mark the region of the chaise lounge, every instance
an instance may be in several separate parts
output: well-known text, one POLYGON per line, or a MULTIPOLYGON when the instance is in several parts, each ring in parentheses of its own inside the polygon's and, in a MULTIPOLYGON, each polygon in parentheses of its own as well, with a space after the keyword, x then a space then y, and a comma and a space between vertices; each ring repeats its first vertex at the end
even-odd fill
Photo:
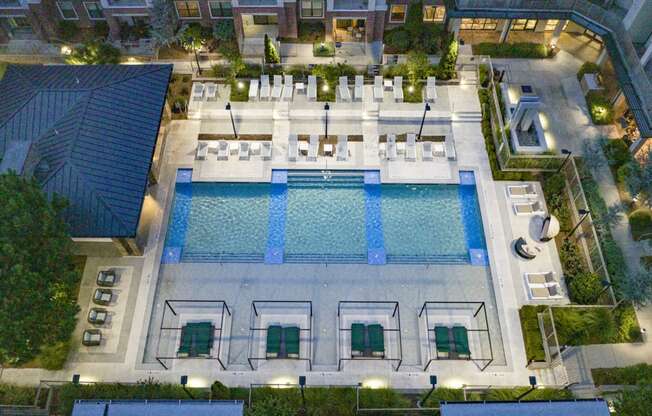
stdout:
POLYGON ((215 328, 211 322, 196 322, 192 323, 188 323, 181 329, 181 338, 179 348, 176 355, 181 358, 192 358, 201 357, 205 358, 210 356, 214 340, 214 334, 215 328))
POLYGON ((297 326, 283 327, 279 325, 272 325, 267 328, 266 349, 266 358, 271 359, 298 359, 300 356, 300 330, 297 326))
POLYGON ((384 329, 382 325, 378 324, 373 324, 367 325, 359 323, 353 323, 351 326, 351 358, 376 358, 381 359, 385 358, 384 329))

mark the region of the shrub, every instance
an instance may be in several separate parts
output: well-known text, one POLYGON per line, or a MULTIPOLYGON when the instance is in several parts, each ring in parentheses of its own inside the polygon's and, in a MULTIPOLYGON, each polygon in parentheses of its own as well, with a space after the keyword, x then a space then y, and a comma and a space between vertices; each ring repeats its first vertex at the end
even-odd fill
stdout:
POLYGON ((408 55, 406 65, 408 81, 412 86, 416 86, 418 81, 425 79, 429 75, 430 71, 430 66, 428 58, 426 54, 422 52, 417 52, 411 51, 408 55))
POLYGON ((335 44, 332 42, 325 42, 315 42, 313 45, 313 57, 333 57, 335 54, 335 44))
POLYGON ((298 26, 298 40, 301 42, 310 43, 323 41, 325 38, 325 27, 323 22, 318 20, 300 20, 298 26))
POLYGON ((604 125, 611 124, 614 118, 613 109, 609 100, 603 92, 594 90, 588 92, 586 95, 587 106, 593 123, 597 125, 604 125))
POLYGON ((452 34, 447 37, 446 45, 437 69, 437 78, 444 80, 449 80, 457 77, 456 69, 456 65, 458 54, 458 43, 452 34))
POLYGON ((410 36, 408 32, 401 26, 385 31, 383 39, 385 44, 385 53, 396 54, 401 54, 407 52, 410 48, 410 36))
POLYGON ((224 42, 231 42, 235 41, 235 33, 234 24, 232 19, 220 19, 214 24, 213 31, 213 36, 215 40, 219 43, 224 42))
POLYGON ((93 30, 93 36, 101 40, 105 40, 108 36, 109 32, 109 27, 107 22, 105 21, 97 21, 94 23, 93 30))
POLYGON ((309 69, 306 65, 293 65, 287 70, 287 74, 291 75, 296 78, 307 78, 307 76, 311 75, 311 71, 309 69))
POLYGON ((629 193, 634 196, 641 192, 642 188, 641 180, 642 172, 640 165, 637 161, 630 161, 619 167, 616 172, 616 181, 620 184, 624 185, 629 193))
POLYGON ((565 275, 573 277, 587 272, 587 268, 583 262, 579 247, 573 241, 564 239, 560 247, 560 258, 565 275))
POLYGON ((618 328, 618 338, 619 342, 639 342, 642 336, 635 309, 630 305, 622 305, 615 310, 614 313, 618 328))
POLYGON ((70 41, 74 39, 79 32, 79 28, 76 22, 71 20, 61 20, 58 24, 57 32, 60 38, 64 41, 70 41))
POLYGON ((403 88, 404 102, 409 103, 421 103, 423 100, 422 90, 424 90, 420 84, 412 85, 405 85, 404 83, 403 88))
POLYGON ((584 272, 575 275, 570 278, 569 288, 570 292, 570 297, 572 301, 580 304, 584 304, 588 305, 597 303, 598 298, 603 288, 600 277, 597 274, 584 272))
POLYGON ((565 185, 566 183, 564 174, 559 173, 547 176, 542 184, 547 205, 551 213, 556 216, 560 223, 560 228, 563 230, 568 230, 571 226, 571 214, 567 202, 567 197, 565 189, 565 185))
POLYGON ((585 62, 580 68, 577 74, 577 80, 581 80, 584 75, 588 73, 593 73, 600 74, 601 70, 600 66, 594 63, 590 62, 585 62))
POLYGON ((244 65, 239 71, 236 75, 243 78, 260 78, 262 71, 262 67, 258 64, 244 63, 244 65))
POLYGON ((63 341, 42 348, 41 353, 38 358, 42 367, 47 370, 61 370, 64 366, 70 350, 70 341, 63 341))
POLYGON ((230 399, 231 396, 229 388, 223 384, 219 381, 215 381, 211 386, 211 396, 212 400, 225 400, 230 399))
POLYGON ((543 44, 531 43, 505 43, 501 44, 493 43, 481 43, 473 45, 473 53, 476 55, 488 55, 494 58, 514 58, 537 59, 549 58, 549 50, 547 46, 543 44))
POLYGON ((621 392, 617 397, 614 403, 615 413, 616 415, 639 416, 649 416, 652 405, 652 384, 639 383, 637 388, 631 389, 627 389, 621 392))
POLYGON ((79 65, 86 64, 117 64, 120 60, 120 50, 107 43, 94 40, 86 43, 79 47, 74 49, 69 57, 66 59, 66 63, 79 65))
POLYGON ((648 239, 652 238, 652 211, 648 208, 644 207, 636 210, 629 214, 628 218, 631 230, 632 236, 636 241, 644 239, 648 239))
POLYGON ((276 48, 272 41, 267 34, 265 34, 264 41, 264 52, 265 62, 269 64, 276 64, 280 63, 280 57, 276 48))
POLYGON ((616 169, 631 161, 632 157, 628 146, 623 140, 617 139, 615 140, 606 140, 603 145, 603 150, 606 158, 607 158, 609 165, 616 169))
POLYGON ((192 22, 183 26, 179 31, 178 36, 179 36, 179 40, 183 48, 190 51, 200 49, 202 46, 207 44, 213 37, 213 30, 204 27, 200 24, 196 22, 192 22))
POLYGON ((539 328, 538 323, 537 313, 541 311, 543 307, 539 307, 526 305, 519 310, 519 313, 524 341, 527 361, 545 361, 546 356, 544 351, 543 342, 539 328))
POLYGON ((488 87, 488 86, 490 79, 490 69, 488 65, 486 64, 480 64, 479 67, 479 77, 480 85, 484 88, 488 87))
POLYGON ((626 367, 614 368, 595 368, 591 370, 594 382, 596 386, 605 385, 635 385, 640 382, 652 384, 652 365, 644 363, 626 367))
POLYGON ((33 405, 36 397, 36 388, 21 386, 10 384, 0 384, 0 405, 26 406, 33 405))

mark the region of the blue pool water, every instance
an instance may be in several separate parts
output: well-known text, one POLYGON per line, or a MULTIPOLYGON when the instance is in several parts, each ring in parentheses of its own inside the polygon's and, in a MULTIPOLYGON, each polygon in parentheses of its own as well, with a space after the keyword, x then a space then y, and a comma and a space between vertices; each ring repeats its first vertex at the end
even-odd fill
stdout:
POLYGON ((486 260, 486 248, 475 184, 473 177, 462 178, 461 185, 379 185, 377 175, 359 173, 339 174, 326 177, 310 173, 290 171, 289 175, 274 175, 272 184, 200 183, 177 183, 175 199, 167 236, 163 262, 263 262, 272 263, 295 262, 303 263, 326 262, 382 264, 387 263, 470 263, 474 251, 486 260))

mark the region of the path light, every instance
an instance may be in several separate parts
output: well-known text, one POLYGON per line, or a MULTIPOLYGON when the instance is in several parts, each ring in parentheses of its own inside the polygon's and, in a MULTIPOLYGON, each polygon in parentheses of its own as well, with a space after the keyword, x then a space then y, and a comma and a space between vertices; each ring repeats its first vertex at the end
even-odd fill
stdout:
POLYGON ((64 55, 71 55, 72 51, 71 47, 67 45, 63 45, 60 50, 61 54, 64 55))
POLYGON ((566 157, 558 169, 557 172, 558 173, 562 170, 568 161, 572 153, 573 152, 566 149, 561 149, 561 153, 566 155, 566 157))
POLYGON ((575 226, 567 235, 565 239, 567 239, 571 237, 577 229, 588 216, 590 212, 584 209, 580 209, 579 208, 578 213, 581 217, 577 224, 575 226))
POLYGON ((425 120, 426 114, 431 109, 428 102, 425 105, 421 123, 417 139, 417 141, 420 141, 424 124, 425 120))
POLYGON ((427 402, 428 399, 435 390, 436 389, 437 381, 437 377, 436 375, 432 375, 431 374, 430 379, 431 388, 425 397, 421 400, 417 402, 417 407, 420 407, 427 402))
POLYGON ((77 385, 80 383, 80 375, 78 374, 74 374, 72 377, 72 384, 77 385))
POLYGON ((323 91, 326 92, 329 90, 329 87, 327 83, 324 83, 323 87, 322 88, 323 91))
POLYGON ((238 139, 238 137, 235 126, 233 114, 231 109, 231 105, 228 101, 225 108, 228 112, 229 111, 230 118, 235 139, 238 139))
POLYGON ((411 94, 414 90, 414 89, 413 85, 410 85, 408 88, 408 90, 411 94))
POLYGON ((535 376, 530 376, 529 379, 530 389, 525 392, 518 397, 517 396, 516 401, 519 401, 534 390, 535 390, 537 385, 537 381, 535 376))
POLYGON ((306 414, 306 405, 304 389, 306 384, 306 377, 304 376, 299 376, 299 385, 301 390, 302 402, 302 414, 306 414))
POLYGON ((191 393, 190 393, 186 387, 188 383, 188 376, 186 375, 182 375, 180 378, 180 383, 182 386, 183 390, 187 393, 190 398, 194 400, 194 398, 191 393))

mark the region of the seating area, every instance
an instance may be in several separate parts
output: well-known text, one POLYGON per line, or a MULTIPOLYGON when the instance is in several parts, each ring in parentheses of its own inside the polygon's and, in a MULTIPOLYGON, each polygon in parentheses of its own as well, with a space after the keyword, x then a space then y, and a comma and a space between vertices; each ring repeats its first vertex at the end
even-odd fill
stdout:
POLYGON ((289 326, 283 327, 279 325, 271 325, 267 328, 266 351, 266 357, 269 359, 298 359, 300 355, 300 330, 298 326, 289 326))
POLYGON ((549 272, 529 273, 524 274, 525 283, 530 298, 534 300, 553 300, 563 298, 563 296, 560 283, 554 272, 550 271, 549 272))
POLYGON ((435 334, 436 349, 437 353, 437 358, 456 359, 471 359, 471 354, 469 346, 468 333, 467 329, 462 326, 444 327, 446 326, 435 326, 434 330, 435 334))
POLYGON ((315 134, 308 135, 308 140, 304 139, 300 140, 298 134, 290 134, 288 137, 288 149, 287 160, 290 162, 304 161, 315 162, 321 157, 331 158, 335 157, 337 161, 345 161, 349 160, 350 154, 347 135, 338 135, 336 144, 330 141, 331 135, 328 140, 323 136, 315 134))
POLYGON ((231 140, 199 140, 197 146, 195 159, 199 161, 205 161, 211 159, 221 161, 228 161, 231 157, 240 160, 249 160, 253 157, 265 161, 272 160, 272 141, 253 141, 231 140))
POLYGON ((351 325, 351 356, 354 358, 385 358, 384 330, 382 325, 378 324, 371 324, 367 325, 360 323, 355 323, 351 325))
POLYGON ((406 135, 406 142, 398 142, 395 134, 388 134, 385 142, 379 143, 379 157, 384 160, 391 161, 403 160, 407 162, 415 162, 420 160, 425 162, 444 159, 451 161, 456 160, 456 156, 454 143, 451 139, 442 142, 438 141, 416 141, 416 134, 410 133, 406 135))
POLYGON ((105 270, 99 270, 95 280, 97 286, 94 290, 91 300, 92 305, 97 305, 103 307, 93 307, 89 308, 86 321, 90 324, 94 326, 94 328, 85 329, 82 335, 81 344, 88 347, 96 347, 102 345, 103 337, 101 328, 97 328, 108 324, 113 313, 106 309, 106 307, 114 307, 117 297, 113 288, 118 285, 120 278, 118 271, 114 269, 107 269, 105 270))
POLYGON ((196 322, 192 323, 186 323, 186 325, 182 327, 179 347, 177 351, 177 356, 181 358, 205 358, 211 356, 211 351, 213 347, 215 327, 211 322, 196 322))

